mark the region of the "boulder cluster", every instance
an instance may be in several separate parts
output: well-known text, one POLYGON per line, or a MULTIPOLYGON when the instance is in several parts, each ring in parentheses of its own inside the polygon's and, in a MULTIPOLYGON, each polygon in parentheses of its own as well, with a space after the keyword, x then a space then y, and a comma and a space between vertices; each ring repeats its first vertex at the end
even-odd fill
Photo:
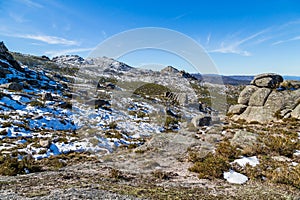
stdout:
POLYGON ((287 88, 285 87, 286 83, 284 81, 282 76, 277 74, 271 73, 266 73, 255 76, 250 85, 246 86, 239 96, 237 105, 234 105, 229 108, 228 115, 232 116, 232 120, 244 120, 248 122, 253 122, 266 123, 272 121, 276 121, 283 118, 295 118, 300 119, 300 89, 296 89, 299 87, 291 87, 287 88))

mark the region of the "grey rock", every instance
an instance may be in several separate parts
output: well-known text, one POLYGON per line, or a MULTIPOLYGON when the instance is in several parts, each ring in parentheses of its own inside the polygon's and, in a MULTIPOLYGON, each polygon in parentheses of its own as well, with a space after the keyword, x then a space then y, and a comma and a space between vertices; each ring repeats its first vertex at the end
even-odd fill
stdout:
POLYGON ((251 96, 249 100, 249 106, 263 106, 265 103, 267 99, 271 92, 271 89, 265 88, 260 88, 254 92, 251 96))
POLYGON ((42 146, 40 147, 48 148, 49 147, 51 142, 49 140, 45 139, 40 139, 39 144, 42 146))
POLYGON ((273 73, 266 73, 262 74, 255 76, 253 82, 252 80, 251 84, 259 87, 274 88, 278 87, 281 82, 283 82, 283 77, 280 75, 273 73))
POLYGON ((45 93, 42 95, 42 99, 46 101, 53 101, 53 98, 51 93, 45 93))
MULTIPOLYGON (((12 72, 6 69, 0 68, 0 78, 5 78, 7 74, 11 74, 12 72)), ((0 66, 2 66, 1 60, 0 62, 0 66)))
POLYGON ((1 87, 4 88, 15 91, 19 91, 23 89, 23 85, 19 84, 21 83, 11 82, 13 83, 2 84, 1 87))
POLYGON ((196 116, 192 119, 191 123, 196 127, 203 126, 209 126, 211 124, 212 120, 211 116, 203 114, 201 114, 196 116))
POLYGON ((240 115, 235 115, 231 118, 234 120, 238 120, 240 119, 245 120, 248 122, 255 122, 266 123, 271 121, 275 121, 276 119, 273 112, 269 109, 265 107, 259 106, 248 106, 246 110, 240 115))
POLYGON ((165 68, 161 70, 161 73, 179 73, 179 70, 171 66, 169 66, 165 67, 165 68))
POLYGON ((272 91, 268 97, 268 98, 265 103, 265 107, 271 110, 275 113, 276 112, 285 108, 286 107, 289 96, 289 94, 285 91, 280 92, 278 91, 272 91))
POLYGON ((236 104, 238 105, 234 105, 230 106, 228 113, 229 114, 240 114, 244 112, 246 110, 247 106, 242 104, 236 104))
POLYGON ((258 134, 242 130, 238 130, 234 135, 230 142, 232 146, 237 146, 243 148, 249 147, 257 145, 258 142, 257 137, 258 139, 258 134))
POLYGON ((9 63, 12 67, 21 72, 24 72, 24 70, 20 65, 13 57, 9 52, 7 48, 2 41, 1 43, 0 41, 0 59, 5 60, 6 60, 8 64, 9 63))
POLYGON ((258 87, 251 85, 247 86, 246 86, 242 92, 240 94, 238 100, 238 104, 248 105, 250 98, 255 91, 259 89, 258 87))
POLYGON ((284 118, 289 118, 291 115, 292 110, 290 109, 285 109, 280 111, 280 116, 284 118))
POLYGON ((300 119, 300 104, 298 104, 298 105, 291 113, 291 117, 295 118, 300 119))

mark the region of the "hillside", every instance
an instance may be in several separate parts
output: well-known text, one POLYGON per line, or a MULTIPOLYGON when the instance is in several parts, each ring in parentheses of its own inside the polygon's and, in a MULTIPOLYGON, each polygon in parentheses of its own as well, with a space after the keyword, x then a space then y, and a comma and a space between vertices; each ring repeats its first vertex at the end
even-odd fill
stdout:
MULTIPOLYGON (((193 75, 170 66, 160 71, 139 69, 107 57, 85 59, 78 56, 59 56, 52 59, 43 57, 10 52, 1 42, 0 52, 0 199, 77 199, 81 198, 94 199, 261 199, 299 199, 300 177, 300 147, 299 82, 285 80, 279 75, 258 75, 251 81, 251 85, 244 80, 237 81, 230 78, 224 79, 228 85, 223 85, 197 80, 193 75), (257 121, 253 107, 272 112, 267 120, 257 121), (272 93, 278 101, 270 106, 264 105, 272 93), (243 116, 248 108, 251 115, 243 116)), ((208 76, 204 79, 212 80, 214 76, 208 76)))

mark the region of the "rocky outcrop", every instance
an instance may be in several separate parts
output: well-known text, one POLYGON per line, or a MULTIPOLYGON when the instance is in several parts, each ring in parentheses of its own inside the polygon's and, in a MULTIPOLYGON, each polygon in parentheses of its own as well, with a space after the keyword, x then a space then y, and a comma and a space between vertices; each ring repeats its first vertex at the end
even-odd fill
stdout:
POLYGON ((161 70, 161 73, 179 73, 179 70, 171 66, 169 66, 165 67, 165 68, 161 70))
POLYGON ((255 122, 266 123, 271 121, 275 121, 281 118, 287 118, 292 117, 300 119, 300 90, 294 88, 291 90, 283 88, 280 84, 284 81, 281 75, 271 73, 269 74, 265 74, 257 75, 251 83, 251 85, 245 87, 243 91, 240 94, 237 105, 234 105, 229 108, 228 114, 231 115, 233 120, 245 120, 248 122, 255 122))
POLYGON ((1 43, 0 41, 0 63, 2 67, 7 68, 8 68, 8 65, 10 65, 15 69, 19 71, 23 72, 24 70, 20 65, 13 57, 9 52, 7 48, 2 41, 1 43))
MULTIPOLYGON (((42 70, 34 70, 25 65, 21 66, 17 60, 11 54, 6 47, 3 42, 0 42, 0 88, 7 89, 15 91, 20 91, 24 89, 31 89, 36 88, 34 89, 57 90, 61 90, 65 89, 59 82, 55 81, 53 75, 42 70)), ((56 79, 57 81, 57 76, 56 79)))

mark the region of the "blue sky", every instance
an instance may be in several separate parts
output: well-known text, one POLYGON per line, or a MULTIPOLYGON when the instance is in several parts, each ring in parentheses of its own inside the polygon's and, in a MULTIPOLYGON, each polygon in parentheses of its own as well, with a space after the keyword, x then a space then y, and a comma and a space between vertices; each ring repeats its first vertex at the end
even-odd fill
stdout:
MULTIPOLYGON (((221 74, 256 74, 266 72, 275 72, 287 75, 300 75, 300 1, 295 0, 235 1, 218 1, 214 0, 198 1, 165 1, 159 0, 143 1, 125 0, 119 1, 111 0, 10 0, 0 0, 0 40, 4 41, 10 50, 30 54, 54 56, 60 54, 77 54, 84 57, 101 42, 116 34, 135 28, 152 27, 162 27, 180 32, 190 37, 200 44, 209 54, 221 74)), ((177 58, 173 55, 159 51, 150 51, 130 53, 120 59, 131 65, 140 66, 149 63, 157 63, 163 65, 170 65, 189 70, 186 62, 177 58)))

